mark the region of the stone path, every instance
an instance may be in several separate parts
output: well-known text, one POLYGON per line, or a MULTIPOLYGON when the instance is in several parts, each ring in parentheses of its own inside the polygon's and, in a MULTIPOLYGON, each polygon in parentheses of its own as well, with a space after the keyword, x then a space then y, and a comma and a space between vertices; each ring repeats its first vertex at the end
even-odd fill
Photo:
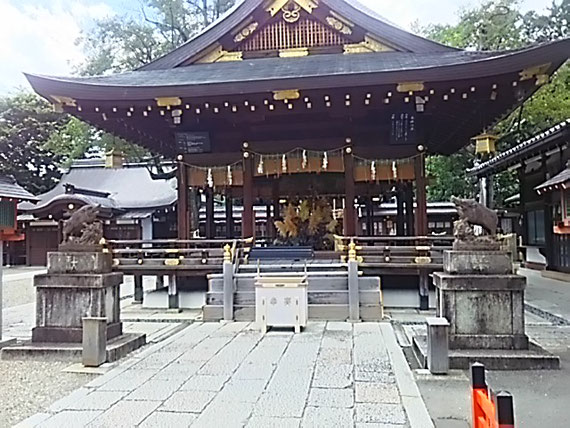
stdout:
POLYGON ((251 323, 196 323, 174 336, 144 351, 50 407, 47 413, 39 414, 23 422, 20 426, 61 427, 185 427, 328 427, 433 427, 390 325, 385 323, 368 323, 356 324, 325 322, 310 324, 303 334, 295 335, 288 332, 271 332, 263 337, 251 323))

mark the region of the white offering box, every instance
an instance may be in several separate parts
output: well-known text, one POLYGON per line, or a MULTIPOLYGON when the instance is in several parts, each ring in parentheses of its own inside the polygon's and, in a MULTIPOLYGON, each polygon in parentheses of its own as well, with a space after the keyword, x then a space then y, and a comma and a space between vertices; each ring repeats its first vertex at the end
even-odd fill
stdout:
POLYGON ((256 321, 264 334, 267 330, 267 326, 280 327, 294 327, 296 333, 300 333, 302 327, 306 327, 308 315, 308 304, 307 291, 308 283, 306 275, 301 277, 268 277, 258 278, 256 282, 256 321))

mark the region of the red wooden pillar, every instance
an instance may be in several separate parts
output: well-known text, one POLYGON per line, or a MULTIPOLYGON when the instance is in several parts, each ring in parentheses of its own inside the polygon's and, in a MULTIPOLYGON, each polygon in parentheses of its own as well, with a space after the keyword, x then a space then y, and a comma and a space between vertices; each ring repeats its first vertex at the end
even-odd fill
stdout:
POLYGON ((186 240, 190 239, 189 222, 188 187, 188 171, 186 166, 183 161, 179 161, 178 164, 177 174, 178 188, 177 217, 178 240, 186 240))
POLYGON ((344 154, 345 186, 345 210, 344 214, 345 218, 345 225, 344 236, 356 236, 356 212, 354 204, 356 196, 354 173, 354 160, 352 151, 352 147, 346 147, 344 154))
POLYGON ((416 211, 416 234, 419 236, 427 236, 428 232, 427 203, 426 185, 425 166, 425 149, 420 145, 420 153, 415 159, 416 194, 416 200, 417 204, 416 211))
POLYGON ((247 151, 244 151, 244 161, 243 165, 244 169, 243 174, 243 203, 242 226, 242 238, 248 238, 255 237, 254 222, 253 174, 253 157, 251 153, 247 151))
POLYGON ((215 229, 215 207, 214 192, 212 188, 208 188, 205 193, 206 195, 206 239, 214 239, 216 234, 215 229))

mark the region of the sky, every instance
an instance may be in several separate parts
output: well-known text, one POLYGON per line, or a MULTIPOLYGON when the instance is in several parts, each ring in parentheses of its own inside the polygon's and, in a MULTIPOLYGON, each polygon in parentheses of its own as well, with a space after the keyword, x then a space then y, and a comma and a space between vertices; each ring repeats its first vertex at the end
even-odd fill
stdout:
MULTIPOLYGON (((93 26, 95 20, 115 15, 130 14, 137 14, 140 9, 140 0, 0 0, 0 95, 11 94, 19 88, 29 88, 22 72, 52 75, 72 75, 75 67, 83 61, 84 54, 77 42, 83 31, 89 31, 93 26)), ((397 25, 407 29, 417 20, 424 25, 431 23, 455 23, 460 9, 479 4, 480 0, 359 0, 363 3, 397 25)), ((522 0, 522 9, 542 11, 551 4, 551 0, 522 0)))

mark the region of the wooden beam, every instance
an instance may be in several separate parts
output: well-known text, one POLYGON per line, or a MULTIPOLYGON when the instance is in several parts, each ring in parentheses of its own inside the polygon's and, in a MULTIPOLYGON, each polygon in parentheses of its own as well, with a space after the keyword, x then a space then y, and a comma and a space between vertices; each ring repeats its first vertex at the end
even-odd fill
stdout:
POLYGON ((354 204, 356 197, 354 175, 354 159, 352 151, 352 147, 346 147, 344 154, 345 182, 345 209, 344 216, 345 228, 344 232, 345 236, 356 236, 356 212, 354 204))

